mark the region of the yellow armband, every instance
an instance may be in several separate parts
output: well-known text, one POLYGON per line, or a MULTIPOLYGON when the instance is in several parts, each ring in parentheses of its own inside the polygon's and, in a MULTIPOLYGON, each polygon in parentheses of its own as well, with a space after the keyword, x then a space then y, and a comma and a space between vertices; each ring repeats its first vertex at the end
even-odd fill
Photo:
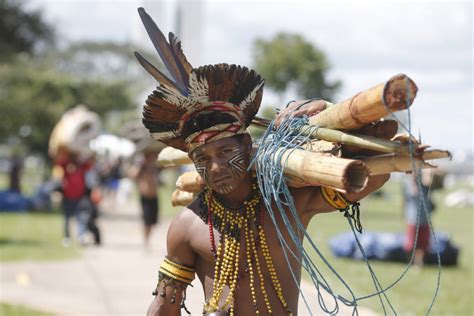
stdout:
POLYGON ((351 204, 347 200, 343 195, 343 194, 335 190, 322 186, 321 187, 321 192, 323 197, 326 202, 336 209, 341 210, 343 210, 347 208, 351 204))
POLYGON ((184 283, 190 286, 195 277, 195 270, 190 267, 180 264, 176 263, 172 261, 167 258, 166 257, 160 267, 159 272, 173 279, 184 283))

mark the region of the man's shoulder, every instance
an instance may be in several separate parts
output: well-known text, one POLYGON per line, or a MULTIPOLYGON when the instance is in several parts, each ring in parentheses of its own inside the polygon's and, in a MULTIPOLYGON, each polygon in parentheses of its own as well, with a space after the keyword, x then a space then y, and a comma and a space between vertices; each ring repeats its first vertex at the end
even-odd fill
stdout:
POLYGON ((193 239, 194 233, 203 229, 202 225, 206 225, 199 215, 199 210, 193 209, 192 204, 184 208, 175 216, 170 224, 168 231, 168 246, 175 247, 180 247, 184 245, 190 245, 193 239))
POLYGON ((202 219, 201 218, 201 214, 202 210, 201 210, 199 205, 195 202, 192 202, 191 204, 179 211, 173 219, 171 225, 190 225, 203 223, 202 219))

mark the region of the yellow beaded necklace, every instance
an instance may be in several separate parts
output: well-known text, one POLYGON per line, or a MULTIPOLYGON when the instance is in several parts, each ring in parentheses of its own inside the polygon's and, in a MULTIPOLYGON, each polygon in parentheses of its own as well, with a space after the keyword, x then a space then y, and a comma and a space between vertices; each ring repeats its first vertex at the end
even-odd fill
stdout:
POLYGON ((204 314, 229 309, 230 315, 234 315, 234 296, 239 278, 239 264, 241 260, 239 256, 242 244, 245 244, 245 262, 248 267, 244 270, 249 273, 249 278, 252 301, 256 315, 261 314, 258 308, 256 288, 261 290, 268 314, 273 314, 266 287, 258 253, 258 245, 260 246, 267 269, 270 274, 273 287, 281 304, 288 315, 293 315, 283 295, 282 288, 272 261, 263 227, 264 208, 261 207, 261 195, 255 182, 252 185, 253 194, 252 198, 245 202, 242 208, 235 210, 228 209, 212 195, 212 191, 206 189, 201 195, 203 204, 207 209, 207 220, 209 228, 211 247, 215 260, 214 280, 212 297, 206 303, 204 307, 204 314), (214 226, 221 234, 221 239, 216 250, 213 230, 214 226), (226 285, 230 291, 223 305, 219 307, 219 302, 226 285), (257 233, 251 228, 255 222, 257 233), (241 242, 242 231, 245 239, 241 242))

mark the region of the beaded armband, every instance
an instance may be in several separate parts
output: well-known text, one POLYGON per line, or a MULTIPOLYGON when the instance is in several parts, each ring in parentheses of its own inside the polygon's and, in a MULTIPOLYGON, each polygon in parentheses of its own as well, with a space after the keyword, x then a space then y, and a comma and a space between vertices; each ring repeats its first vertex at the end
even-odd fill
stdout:
POLYGON ((185 310, 189 315, 190 313, 185 305, 186 294, 185 290, 187 286, 191 284, 195 277, 195 272, 193 268, 174 262, 167 258, 165 258, 159 269, 159 274, 158 283, 155 290, 154 289, 153 295, 158 295, 158 291, 160 291, 159 296, 166 299, 166 290, 169 285, 173 288, 173 293, 169 301, 172 305, 176 303, 176 298, 177 290, 182 289, 183 291, 183 295, 180 303, 180 307, 185 309, 185 310), (160 285, 163 284, 163 286, 160 290, 160 285))
POLYGON ((358 202, 351 203, 345 198, 343 194, 335 190, 325 187, 321 186, 321 192, 323 197, 326 202, 336 209, 344 213, 344 216, 349 218, 353 220, 354 224, 356 230, 360 233, 362 232, 362 225, 360 219, 360 208, 359 210, 360 203, 358 202))

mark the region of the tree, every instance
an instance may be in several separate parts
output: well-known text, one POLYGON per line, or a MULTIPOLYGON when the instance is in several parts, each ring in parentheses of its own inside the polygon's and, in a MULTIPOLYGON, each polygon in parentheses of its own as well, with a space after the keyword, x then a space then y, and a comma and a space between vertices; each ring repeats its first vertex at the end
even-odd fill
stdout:
POLYGON ((2 117, 6 118, 0 125, 0 138, 4 139, 22 137, 22 143, 31 150, 42 154, 46 154, 50 134, 54 126, 64 112, 78 104, 85 104, 93 111, 103 116, 105 113, 133 108, 134 102, 129 92, 127 82, 122 80, 112 80, 106 81, 86 79, 57 71, 53 68, 39 66, 27 60, 22 60, 22 62, 8 65, 0 65, 0 105, 2 117))
POLYGON ((20 1, 10 0, 0 0, 0 62, 8 60, 12 58, 17 54, 22 53, 33 55, 39 47, 54 44, 55 35, 52 27, 46 23, 43 19, 40 11, 26 11, 20 6, 20 1))
MULTIPOLYGON (((134 48, 126 44, 89 42, 74 43, 62 49, 57 49, 54 45, 54 29, 44 21, 40 11, 25 10, 20 1, 8 0, 0 0, 0 112, 4 119, 0 127, 0 139, 9 143, 21 143, 27 150, 46 155, 49 136, 55 124, 66 110, 79 104, 84 104, 103 118, 104 126, 119 129, 121 121, 133 115, 138 104, 134 99, 151 81, 150 76, 144 73, 133 54, 134 48)), ((154 59, 144 53, 149 60, 154 59)))
POLYGON ((337 81, 331 83, 327 81, 326 76, 329 66, 327 59, 322 51, 299 35, 283 33, 279 33, 273 39, 269 40, 259 39, 255 40, 253 47, 254 67, 265 79, 266 85, 281 94, 287 91, 290 87, 294 87, 298 94, 297 98, 308 98, 319 97, 328 100, 332 100, 334 93, 339 89, 341 83, 337 81))

